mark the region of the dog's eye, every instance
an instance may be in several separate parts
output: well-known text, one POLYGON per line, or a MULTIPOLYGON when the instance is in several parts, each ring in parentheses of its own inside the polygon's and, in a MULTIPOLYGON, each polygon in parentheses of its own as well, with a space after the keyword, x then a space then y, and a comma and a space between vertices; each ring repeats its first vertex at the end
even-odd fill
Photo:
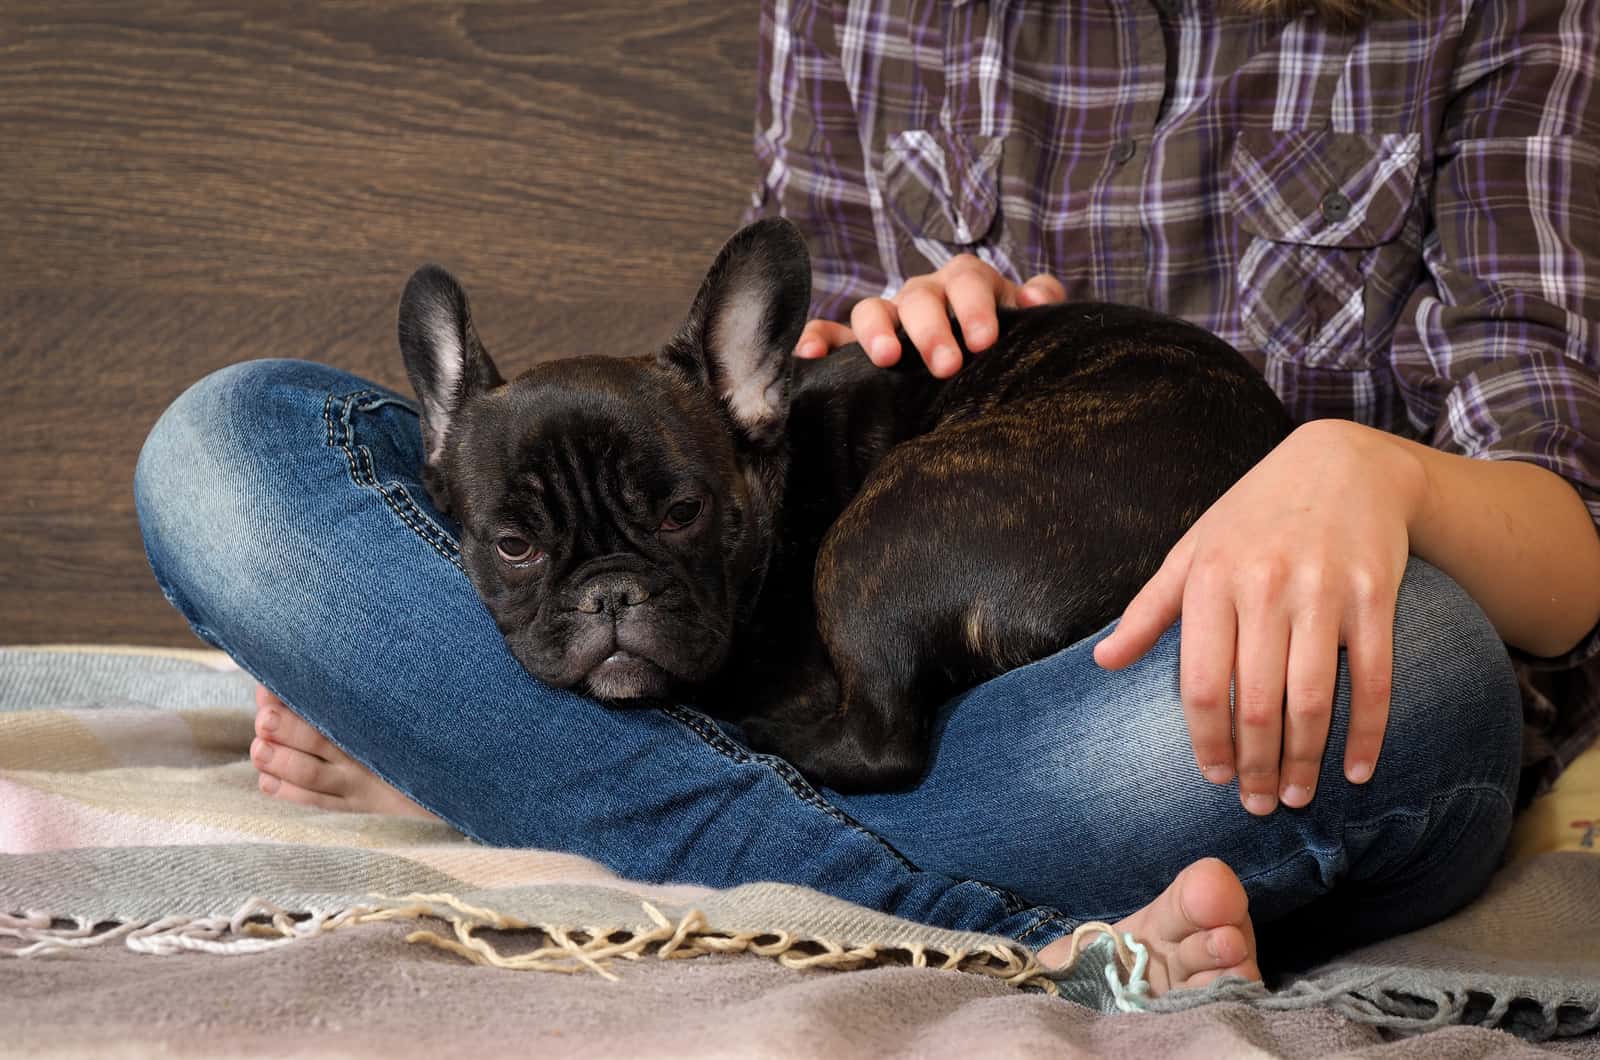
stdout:
POLYGON ((697 519, 703 508, 703 502, 698 499, 688 499, 676 503, 669 508, 661 524, 661 529, 670 531, 682 529, 693 523, 697 519))
POLYGON ((523 538, 512 535, 505 535, 497 539, 496 544, 497 551, 501 558, 510 563, 525 563, 537 557, 532 544, 523 538))

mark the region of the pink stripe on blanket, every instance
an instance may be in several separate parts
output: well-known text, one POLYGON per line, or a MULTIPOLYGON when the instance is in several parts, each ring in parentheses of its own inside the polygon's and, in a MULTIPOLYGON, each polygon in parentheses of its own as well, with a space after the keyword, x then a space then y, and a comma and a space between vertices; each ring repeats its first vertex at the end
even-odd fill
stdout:
POLYGON ((27 853, 88 847, 119 847, 164 845, 215 844, 247 842, 278 842, 257 833, 181 821, 157 820, 83 804, 72 799, 43 791, 0 777, 0 853, 27 853))

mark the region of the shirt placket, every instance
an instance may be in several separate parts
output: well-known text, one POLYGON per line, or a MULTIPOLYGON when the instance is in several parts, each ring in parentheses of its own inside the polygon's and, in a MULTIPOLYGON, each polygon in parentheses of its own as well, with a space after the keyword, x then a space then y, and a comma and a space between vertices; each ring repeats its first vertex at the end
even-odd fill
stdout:
MULTIPOLYGON (((1115 57, 1113 70, 1119 78, 1107 132, 1109 143, 1096 197, 1096 295, 1105 300, 1138 305, 1147 305, 1148 241, 1140 213, 1150 164, 1150 145, 1160 118, 1166 90, 1166 47, 1157 0, 1114 0, 1112 6, 1118 16, 1108 24, 1111 39, 1102 54, 1115 57)), ((1173 7, 1181 0, 1159 0, 1173 7)))

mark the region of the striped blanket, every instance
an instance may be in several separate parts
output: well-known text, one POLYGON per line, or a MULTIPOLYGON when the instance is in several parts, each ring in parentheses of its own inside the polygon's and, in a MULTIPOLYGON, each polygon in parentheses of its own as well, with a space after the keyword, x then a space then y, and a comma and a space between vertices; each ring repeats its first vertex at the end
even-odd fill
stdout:
POLYGON ((1531 1039, 1585 1034, 1600 1022, 1600 860, 1591 853, 1600 812, 1600 755, 1590 755, 1517 835, 1519 860, 1502 872, 1486 898, 1439 926, 1350 955, 1274 992, 1236 982, 1153 1000, 1144 995, 1136 941, 1087 927, 1076 968, 1052 974, 1011 939, 930 929, 797 888, 759 883, 725 891, 626 882, 592 861, 558 852, 484 849, 434 821, 320 812, 263 797, 245 755, 252 735, 252 683, 218 653, 0 648, 0 956, 47 958, 112 949, 140 954, 243 954, 332 945, 400 923, 410 925, 407 939, 479 965, 572 972, 612 980, 640 959, 752 954, 790 968, 875 969, 900 966, 961 971, 1004 990, 1061 993, 1098 1010, 1180 1011, 1225 1003, 1285 1014, 1321 1005, 1363 1024, 1416 1031, 1463 1023, 1508 1029, 1531 1039))

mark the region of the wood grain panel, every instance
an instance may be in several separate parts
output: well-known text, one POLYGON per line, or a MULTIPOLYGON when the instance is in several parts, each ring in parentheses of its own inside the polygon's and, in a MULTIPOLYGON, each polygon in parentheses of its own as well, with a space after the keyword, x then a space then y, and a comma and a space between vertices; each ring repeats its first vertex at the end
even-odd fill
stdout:
POLYGON ((156 589, 143 557, 132 506, 131 475, 140 442, 165 405, 195 379, 230 362, 265 356, 311 357, 403 390, 405 382, 394 340, 395 300, 410 270, 425 260, 447 264, 468 286, 488 345, 508 370, 553 355, 644 352, 672 331, 719 242, 731 231, 750 193, 756 11, 755 3, 585 3, 180 2, 70 3, 10 0, 0 8, 0 454, 0 643, 82 640, 180 644, 194 641, 156 589))

